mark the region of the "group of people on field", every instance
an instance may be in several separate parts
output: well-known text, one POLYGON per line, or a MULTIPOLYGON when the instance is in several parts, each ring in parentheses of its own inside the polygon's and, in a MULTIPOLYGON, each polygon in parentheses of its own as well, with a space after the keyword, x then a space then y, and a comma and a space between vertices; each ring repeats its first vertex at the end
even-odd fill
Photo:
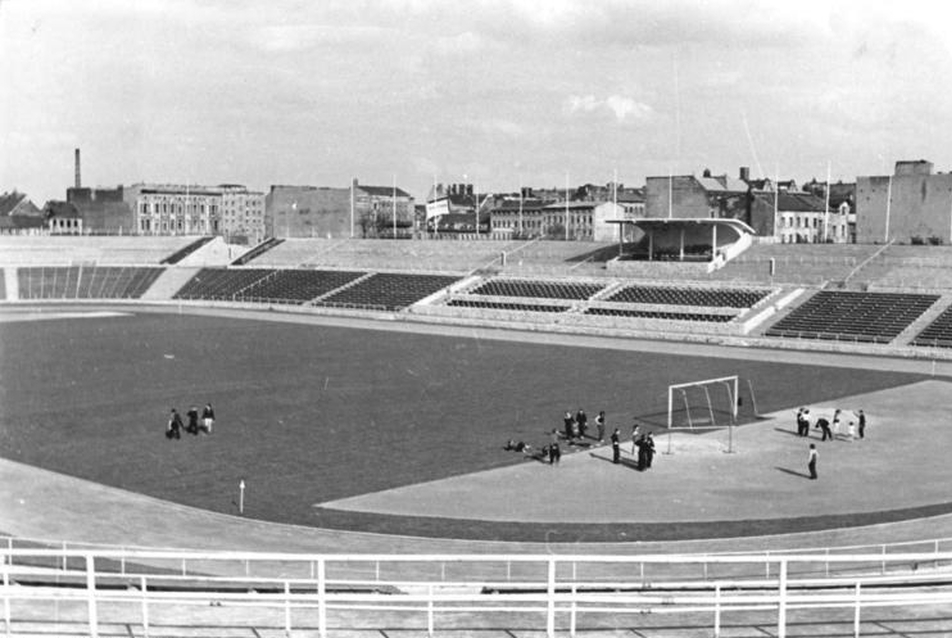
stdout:
MULTIPOLYGON (((846 440, 851 442, 857 439, 864 439, 867 423, 867 418, 863 408, 852 412, 856 420, 849 420, 845 426, 846 432, 843 432, 843 410, 835 409, 830 420, 821 416, 814 420, 808 407, 800 407, 796 413, 797 435, 801 437, 809 437, 811 428, 821 430, 821 441, 846 440)), ((818 477, 817 466, 819 455, 815 443, 811 443, 808 452, 807 464, 810 479, 815 481, 818 477)))
POLYGON ((203 434, 211 434, 215 419, 215 413, 211 403, 209 401, 204 407, 199 418, 199 412, 196 406, 191 406, 186 415, 188 421, 187 425, 183 423, 182 417, 178 412, 176 408, 172 408, 170 414, 166 430, 166 437, 169 439, 181 439, 181 434, 183 430, 187 433, 194 435, 203 434))
MULTIPOLYGON (((522 441, 508 440, 504 449, 510 451, 516 451, 553 465, 559 464, 561 456, 561 445, 563 441, 571 445, 577 445, 585 439, 594 439, 599 443, 605 443, 606 421, 605 411, 600 411, 594 420, 595 432, 590 434, 588 416, 582 408, 574 414, 569 410, 564 413, 562 428, 553 428, 550 433, 550 441, 537 452, 531 445, 522 441)), ((632 426, 631 438, 631 455, 638 458, 637 467, 641 472, 651 468, 656 448, 651 432, 642 432, 637 423, 632 426)), ((610 437, 613 453, 613 463, 617 464, 621 463, 621 447, 622 437, 620 429, 615 427, 610 437)))
POLYGON ((809 437, 811 427, 821 431, 821 441, 834 440, 846 440, 851 441, 865 438, 865 433, 867 422, 866 415, 862 409, 852 412, 856 420, 849 419, 844 426, 843 410, 835 409, 830 420, 823 415, 815 419, 808 408, 802 407, 796 412, 797 435, 803 437, 809 437))

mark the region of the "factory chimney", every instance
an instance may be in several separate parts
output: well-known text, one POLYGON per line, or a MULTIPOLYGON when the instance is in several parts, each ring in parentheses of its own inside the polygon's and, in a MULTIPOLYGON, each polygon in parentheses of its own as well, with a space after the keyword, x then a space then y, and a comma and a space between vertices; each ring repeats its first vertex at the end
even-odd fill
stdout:
POLYGON ((78 189, 81 188, 81 176, 80 153, 80 149, 76 147, 75 152, 75 182, 74 186, 78 189))

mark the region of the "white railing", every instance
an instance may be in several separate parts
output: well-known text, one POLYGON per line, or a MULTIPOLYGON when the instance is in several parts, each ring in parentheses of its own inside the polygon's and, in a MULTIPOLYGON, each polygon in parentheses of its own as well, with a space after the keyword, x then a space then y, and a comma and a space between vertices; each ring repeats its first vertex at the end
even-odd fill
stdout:
POLYGON ((546 634, 609 626, 627 627, 646 615, 665 614, 675 623, 700 616, 718 637, 723 616, 745 611, 744 618, 775 625, 778 638, 786 637, 788 611, 840 609, 858 637, 861 622, 875 621, 884 610, 906 610, 917 605, 952 605, 952 552, 874 554, 714 555, 350 555, 122 550, 7 549, 0 549, 2 580, 0 591, 6 635, 17 635, 18 624, 28 628, 43 620, 83 622, 92 638, 100 635, 100 618, 142 627, 145 636, 161 619, 188 617, 205 628, 279 622, 289 637, 296 630, 315 630, 324 638, 330 630, 358 627, 438 631, 514 626, 544 630, 546 634))

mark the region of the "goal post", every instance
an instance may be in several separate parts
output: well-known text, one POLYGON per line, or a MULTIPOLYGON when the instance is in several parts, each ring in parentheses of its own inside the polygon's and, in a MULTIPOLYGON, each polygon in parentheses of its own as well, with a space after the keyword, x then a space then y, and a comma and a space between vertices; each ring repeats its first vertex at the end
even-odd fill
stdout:
POLYGON ((668 387, 667 408, 667 430, 696 430, 728 427, 736 424, 738 413, 738 402, 740 387, 738 375, 727 376, 671 385, 668 387))

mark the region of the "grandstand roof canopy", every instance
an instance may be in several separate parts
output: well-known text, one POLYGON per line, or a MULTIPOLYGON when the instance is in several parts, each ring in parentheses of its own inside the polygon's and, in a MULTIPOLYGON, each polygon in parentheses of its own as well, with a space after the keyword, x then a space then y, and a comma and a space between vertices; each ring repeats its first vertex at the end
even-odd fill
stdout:
POLYGON ((606 220, 607 222, 622 225, 629 225, 646 230, 668 229, 674 227, 692 225, 699 225, 728 227, 740 233, 757 234, 750 226, 738 219, 714 218, 640 218, 638 219, 626 219, 606 220))

